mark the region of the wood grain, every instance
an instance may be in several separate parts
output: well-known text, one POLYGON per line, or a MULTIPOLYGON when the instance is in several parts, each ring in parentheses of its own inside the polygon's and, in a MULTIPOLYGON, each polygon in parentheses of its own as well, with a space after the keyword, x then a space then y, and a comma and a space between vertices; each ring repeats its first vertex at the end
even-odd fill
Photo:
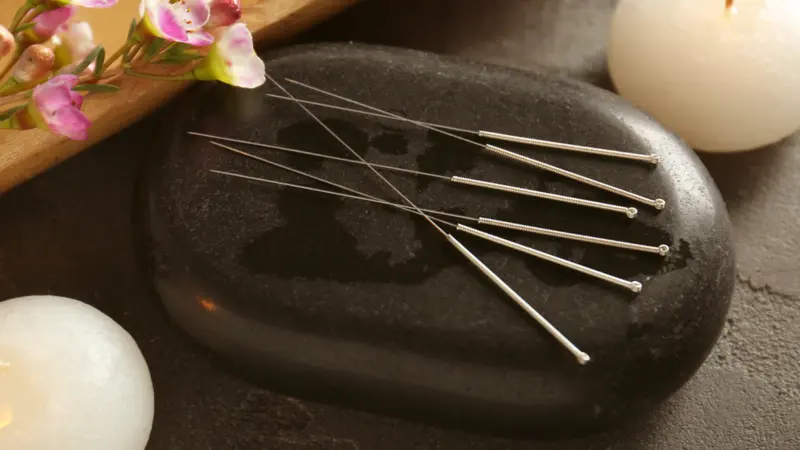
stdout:
MULTIPOLYGON (((92 94, 85 103, 85 112, 93 123, 89 139, 85 141, 71 141, 44 131, 36 130, 24 131, 0 130, 0 193, 4 193, 10 189, 130 125, 188 87, 189 83, 166 82, 131 78, 124 78, 120 85, 122 90, 113 94, 92 94)), ((244 0, 244 20, 260 45, 277 43, 342 10, 358 0, 244 0)), ((111 18, 113 22, 103 24, 104 28, 125 33, 132 17, 128 14, 119 13, 111 18)), ((2 23, 11 22, 3 10, 2 23)), ((97 39, 105 43, 101 35, 97 39)), ((90 15, 88 21, 94 23, 90 15)))

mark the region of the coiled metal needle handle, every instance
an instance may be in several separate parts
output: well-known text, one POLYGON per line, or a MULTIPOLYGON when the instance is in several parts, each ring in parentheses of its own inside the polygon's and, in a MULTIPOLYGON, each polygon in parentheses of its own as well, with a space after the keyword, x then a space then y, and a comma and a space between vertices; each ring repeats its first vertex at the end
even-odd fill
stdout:
POLYGON ((651 199, 640 195, 593 179, 519 154, 504 149, 493 145, 485 145, 484 148, 488 151, 512 160, 560 175, 565 177, 630 199, 652 207, 656 209, 661 210, 665 208, 666 202, 662 199, 651 199))
POLYGON ((573 262, 502 238, 498 236, 464 225, 458 224, 458 230, 490 241, 550 262, 608 282, 615 285, 623 287, 635 293, 641 292, 642 288, 642 284, 636 281, 625 280, 614 276, 573 262))

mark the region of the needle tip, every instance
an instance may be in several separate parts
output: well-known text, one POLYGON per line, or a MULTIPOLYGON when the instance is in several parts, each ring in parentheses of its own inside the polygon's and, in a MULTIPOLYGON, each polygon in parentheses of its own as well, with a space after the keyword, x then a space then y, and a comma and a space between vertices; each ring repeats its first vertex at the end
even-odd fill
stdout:
POLYGON ((642 291, 643 285, 639 282, 635 281, 630 283, 630 288, 632 292, 636 293, 640 293, 642 291))
POLYGON ((590 356, 586 353, 585 352, 581 352, 576 355, 578 362, 582 365, 586 365, 591 360, 590 356))

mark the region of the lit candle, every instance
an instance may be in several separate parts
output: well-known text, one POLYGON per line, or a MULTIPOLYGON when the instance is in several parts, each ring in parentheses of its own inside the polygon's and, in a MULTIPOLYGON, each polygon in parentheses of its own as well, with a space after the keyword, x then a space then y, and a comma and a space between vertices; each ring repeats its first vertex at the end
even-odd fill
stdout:
POLYGON ((153 387, 146 363, 138 347, 130 335, 110 318, 88 305, 71 299, 47 296, 32 296, 0 302, 0 450, 143 450, 149 438, 153 419, 153 387))
POLYGON ((699 150, 729 152, 758 148, 782 140, 800 129, 800 0, 620 0, 612 22, 608 52, 609 71, 619 93, 699 150))

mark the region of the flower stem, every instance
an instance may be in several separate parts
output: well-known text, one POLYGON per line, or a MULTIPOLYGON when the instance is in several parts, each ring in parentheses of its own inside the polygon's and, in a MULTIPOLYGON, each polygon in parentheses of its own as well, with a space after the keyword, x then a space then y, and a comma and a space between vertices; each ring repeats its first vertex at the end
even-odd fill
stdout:
POLYGON ((121 47, 112 55, 108 58, 106 60, 102 69, 101 73, 103 73, 110 68, 113 63, 128 52, 135 44, 134 42, 128 41, 121 47))
POLYGON ((12 77, 5 82, 0 88, 0 96, 6 96, 11 95, 27 90, 29 88, 12 77))
POLYGON ((0 129, 11 129, 22 130, 35 128, 35 124, 30 120, 30 116, 25 105, 21 105, 10 109, 2 114, 3 118, 0 121, 0 129))
POLYGON ((27 102, 30 97, 31 97, 33 88, 14 94, 0 97, 0 106, 3 106, 23 102, 27 102))
POLYGON ((2 81, 11 70, 17 63, 18 62, 21 55, 21 53, 20 52, 16 52, 14 57, 8 63, 0 72, 0 81, 2 81))
POLYGON ((19 128, 15 122, 14 117, 12 116, 5 120, 0 121, 0 129, 17 129, 19 128))
POLYGON ((172 48, 176 46, 177 44, 176 42, 172 42, 166 45, 155 54, 148 58, 146 59, 149 61, 153 61, 158 59, 158 57, 166 53, 172 48))
POLYGON ((24 22, 29 22, 31 21, 48 10, 46 5, 40 5, 34 8, 33 9, 33 13, 29 15, 31 16, 25 18, 24 22))
POLYGON ((30 10, 34 8, 34 5, 30 1, 26 1, 17 11, 15 15, 9 28, 12 32, 17 28, 30 10))
POLYGON ((178 81, 195 80, 196 78, 192 71, 177 75, 161 75, 138 72, 133 70, 126 70, 125 74, 135 77, 166 81, 178 81))
POLYGON ((128 63, 132 61, 136 58, 138 54, 144 46, 146 42, 141 42, 137 44, 136 44, 129 53, 127 53, 124 59, 125 62, 128 63))

